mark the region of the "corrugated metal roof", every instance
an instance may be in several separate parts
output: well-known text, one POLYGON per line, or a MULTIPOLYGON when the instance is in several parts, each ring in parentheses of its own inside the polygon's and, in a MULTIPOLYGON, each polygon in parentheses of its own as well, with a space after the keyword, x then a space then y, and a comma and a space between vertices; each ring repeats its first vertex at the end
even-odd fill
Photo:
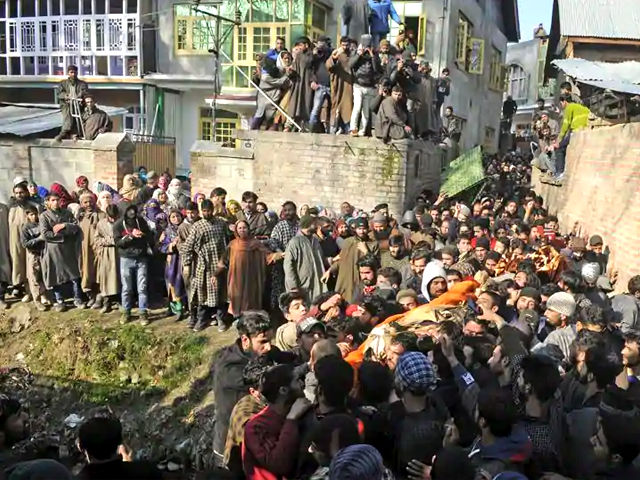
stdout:
POLYGON ((640 0, 556 0, 559 8, 560 31, 562 36, 589 37, 617 39, 640 39, 640 0))
MULTIPOLYGON (((26 104, 0 103, 0 133, 9 134, 20 136, 25 136, 62 127, 62 117, 58 106, 49 104, 26 104)), ((111 117, 127 113, 127 109, 120 107, 115 107, 99 105, 99 108, 103 110, 111 117)))
POLYGON ((601 88, 623 93, 640 94, 640 62, 631 61, 619 63, 613 63, 590 61, 582 59, 572 58, 574 59, 555 60, 551 63, 569 76, 581 82, 601 88))

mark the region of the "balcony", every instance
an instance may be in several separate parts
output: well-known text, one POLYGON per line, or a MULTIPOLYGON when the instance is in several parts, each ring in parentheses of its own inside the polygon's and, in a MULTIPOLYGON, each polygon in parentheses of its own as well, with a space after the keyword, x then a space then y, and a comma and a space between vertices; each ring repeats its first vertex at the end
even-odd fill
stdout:
POLYGON ((55 0, 4 0, 0 2, 0 75, 15 76, 65 76, 68 65, 77 65, 80 77, 119 77, 140 78, 141 72, 140 57, 141 43, 137 0, 55 0))

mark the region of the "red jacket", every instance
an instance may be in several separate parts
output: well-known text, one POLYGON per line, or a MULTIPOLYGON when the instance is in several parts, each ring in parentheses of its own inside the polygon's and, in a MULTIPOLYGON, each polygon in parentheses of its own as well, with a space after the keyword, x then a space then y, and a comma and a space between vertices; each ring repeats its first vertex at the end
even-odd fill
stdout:
POLYGON ((296 421, 287 419, 275 411, 271 406, 267 406, 260 412, 251 418, 245 427, 245 434, 242 446, 242 453, 243 467, 247 480, 282 480, 292 472, 295 465, 299 442, 298 426, 296 421))

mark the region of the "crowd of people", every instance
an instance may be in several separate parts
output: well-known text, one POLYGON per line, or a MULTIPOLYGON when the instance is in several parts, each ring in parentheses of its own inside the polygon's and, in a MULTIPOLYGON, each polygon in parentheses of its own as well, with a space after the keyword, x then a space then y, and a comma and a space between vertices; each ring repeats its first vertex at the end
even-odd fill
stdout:
MULTIPOLYGON (((583 479, 640 479, 640 276, 631 277, 624 294, 613 295, 616 276, 608 267, 608 253, 601 235, 586 237, 560 233, 558 220, 529 186, 530 170, 525 159, 510 155, 485 159, 488 184, 477 199, 466 204, 425 190, 402 216, 394 219, 385 203, 366 211, 344 202, 337 213, 326 207, 284 202, 278 216, 252 192, 245 192, 239 202, 229 199, 221 186, 206 195, 189 190, 189 182, 144 170, 125 177, 120 190, 80 177, 73 192, 56 183, 48 191, 19 177, 15 181, 11 199, 0 204, 0 278, 2 290, 41 309, 65 310, 70 295, 76 308, 95 308, 107 312, 120 300, 124 323, 129 322, 135 302, 145 325, 150 302, 163 299, 173 315, 198 331, 213 323, 224 329, 235 324, 238 340, 220 351, 214 362, 213 385, 216 407, 213 447, 219 467, 202 475, 207 478, 368 480, 583 479)), ((88 459, 81 478, 161 478, 156 468, 130 459, 117 418, 89 418, 79 431, 79 446, 88 459)), ((25 433, 25 414, 14 400, 0 397, 0 451, 4 456, 25 433)))
POLYGON ((373 35, 365 34, 356 39, 342 36, 338 48, 333 48, 329 37, 321 36, 314 42, 305 36, 296 40, 291 51, 287 50, 284 38, 278 38, 274 48, 258 56, 253 81, 259 88, 256 111, 251 121, 251 128, 291 131, 297 126, 305 130, 319 133, 348 134, 355 136, 375 136, 382 139, 425 138, 440 141, 450 138, 459 142, 460 129, 452 108, 446 107, 444 120, 440 118, 441 109, 450 92, 451 84, 448 68, 444 68, 438 78, 433 77, 430 63, 418 59, 414 33, 410 30, 402 30, 393 43, 384 39, 377 44, 373 35))

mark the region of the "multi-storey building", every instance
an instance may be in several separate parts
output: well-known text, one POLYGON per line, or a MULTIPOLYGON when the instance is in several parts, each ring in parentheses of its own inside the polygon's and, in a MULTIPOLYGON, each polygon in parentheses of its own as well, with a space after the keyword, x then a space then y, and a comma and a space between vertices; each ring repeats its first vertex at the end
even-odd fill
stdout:
POLYGON ((144 88, 142 78, 143 69, 141 48, 143 32, 139 8, 142 0, 0 0, 0 100, 14 102, 56 104, 56 84, 64 78, 69 65, 77 65, 81 78, 88 82, 99 104, 128 108, 129 112, 122 121, 116 118, 115 130, 141 131, 144 127, 144 88))
MULTIPOLYGON (((232 146, 234 129, 246 128, 255 108, 256 92, 248 81, 256 65, 255 56, 270 49, 278 36, 284 37, 288 46, 299 36, 305 35, 313 39, 325 33, 337 44, 340 34, 342 0, 132 0, 0 0, 0 100, 54 103, 54 86, 64 75, 66 66, 73 63, 79 66, 81 76, 97 91, 99 103, 129 108, 129 114, 118 128, 175 137, 178 172, 188 169, 190 148, 196 140, 210 140, 232 146)), ((504 63, 508 43, 519 40, 517 0, 409 0, 393 2, 407 29, 414 30, 419 56, 431 62, 435 75, 444 67, 451 69, 452 89, 445 105, 451 105, 461 120, 463 149, 479 144, 496 145, 506 70, 504 63)), ((400 26, 391 21, 390 39, 394 40, 400 26)))

